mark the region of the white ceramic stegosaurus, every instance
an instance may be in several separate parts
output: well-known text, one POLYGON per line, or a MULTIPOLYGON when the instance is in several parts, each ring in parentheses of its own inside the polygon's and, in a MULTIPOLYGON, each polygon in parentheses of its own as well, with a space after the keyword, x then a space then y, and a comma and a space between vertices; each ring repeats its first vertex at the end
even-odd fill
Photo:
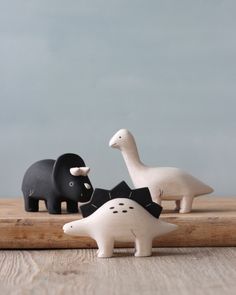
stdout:
POLYGON ((114 242, 130 242, 134 241, 136 250, 135 256, 150 256, 152 253, 152 242, 154 238, 170 232, 176 229, 176 225, 165 222, 158 219, 163 208, 152 201, 148 188, 143 188, 131 190, 125 182, 122 182, 110 191, 102 189, 95 189, 91 201, 85 205, 81 206, 81 211, 84 218, 79 220, 68 223, 63 226, 64 233, 69 235, 78 236, 88 236, 96 240, 98 247, 98 257, 111 257, 113 254, 114 242))

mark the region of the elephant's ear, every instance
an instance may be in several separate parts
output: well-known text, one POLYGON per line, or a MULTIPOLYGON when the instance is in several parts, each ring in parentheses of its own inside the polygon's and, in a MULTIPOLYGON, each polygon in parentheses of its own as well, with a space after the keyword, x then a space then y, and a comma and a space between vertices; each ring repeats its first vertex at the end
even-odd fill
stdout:
POLYGON ((64 154, 58 157, 59 158, 55 161, 52 173, 52 180, 54 184, 55 189, 59 192, 63 192, 67 183, 70 181, 73 176, 71 175, 70 170, 73 167, 81 167, 85 166, 85 164, 82 158, 75 154, 69 153, 68 154, 64 154))

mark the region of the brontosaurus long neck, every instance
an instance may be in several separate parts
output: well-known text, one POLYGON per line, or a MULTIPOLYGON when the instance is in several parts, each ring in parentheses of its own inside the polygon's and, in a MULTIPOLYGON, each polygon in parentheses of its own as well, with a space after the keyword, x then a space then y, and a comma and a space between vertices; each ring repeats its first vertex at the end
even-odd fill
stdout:
POLYGON ((125 162, 130 175, 134 183, 135 174, 136 176, 137 174, 137 170, 142 168, 144 166, 140 159, 138 152, 138 150, 135 142, 133 138, 129 143, 129 146, 121 149, 121 152, 125 162))

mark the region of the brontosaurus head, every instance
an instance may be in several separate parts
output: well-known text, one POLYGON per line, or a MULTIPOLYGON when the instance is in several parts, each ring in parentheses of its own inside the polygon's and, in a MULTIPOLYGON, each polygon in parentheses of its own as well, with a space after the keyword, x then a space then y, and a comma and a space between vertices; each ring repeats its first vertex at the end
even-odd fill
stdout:
POLYGON ((132 147, 135 143, 134 137, 133 136, 129 130, 125 129, 120 129, 119 131, 115 133, 111 139, 110 138, 109 145, 110 147, 120 149, 118 150, 126 149, 132 147))

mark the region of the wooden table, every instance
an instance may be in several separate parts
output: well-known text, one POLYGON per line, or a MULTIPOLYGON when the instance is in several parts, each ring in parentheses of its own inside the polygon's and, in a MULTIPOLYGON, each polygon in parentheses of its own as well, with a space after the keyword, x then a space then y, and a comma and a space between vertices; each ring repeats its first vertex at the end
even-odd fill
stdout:
POLYGON ((140 295, 144 294, 150 295, 154 294, 173 295, 178 294, 185 295, 236 295, 236 248, 164 248, 154 249, 154 256, 146 258, 134 258, 131 249, 116 249, 116 257, 107 259, 97 259, 95 249, 60 250, 4 250, 0 251, 0 294, 17 294, 21 295, 34 294, 42 295, 47 294, 54 295, 74 294, 93 295, 140 295))
MULTIPOLYGON (((202 197, 195 199, 192 213, 180 214, 173 211, 174 206, 174 202, 164 202, 164 209, 161 215, 162 220, 178 225, 178 229, 169 235, 164 236, 154 240, 153 247, 160 247, 213 246, 236 246, 236 198, 226 198, 202 197)), ((85 248, 96 248, 96 243, 91 238, 85 237, 73 237, 64 234, 62 228, 65 223, 81 218, 80 214, 71 214, 51 215, 46 212, 44 206, 40 206, 40 212, 29 213, 24 211, 22 198, 20 199, 5 199, 0 200, 0 249, 32 249, 85 248)), ((116 243, 116 247, 133 247, 133 243, 116 243)))

